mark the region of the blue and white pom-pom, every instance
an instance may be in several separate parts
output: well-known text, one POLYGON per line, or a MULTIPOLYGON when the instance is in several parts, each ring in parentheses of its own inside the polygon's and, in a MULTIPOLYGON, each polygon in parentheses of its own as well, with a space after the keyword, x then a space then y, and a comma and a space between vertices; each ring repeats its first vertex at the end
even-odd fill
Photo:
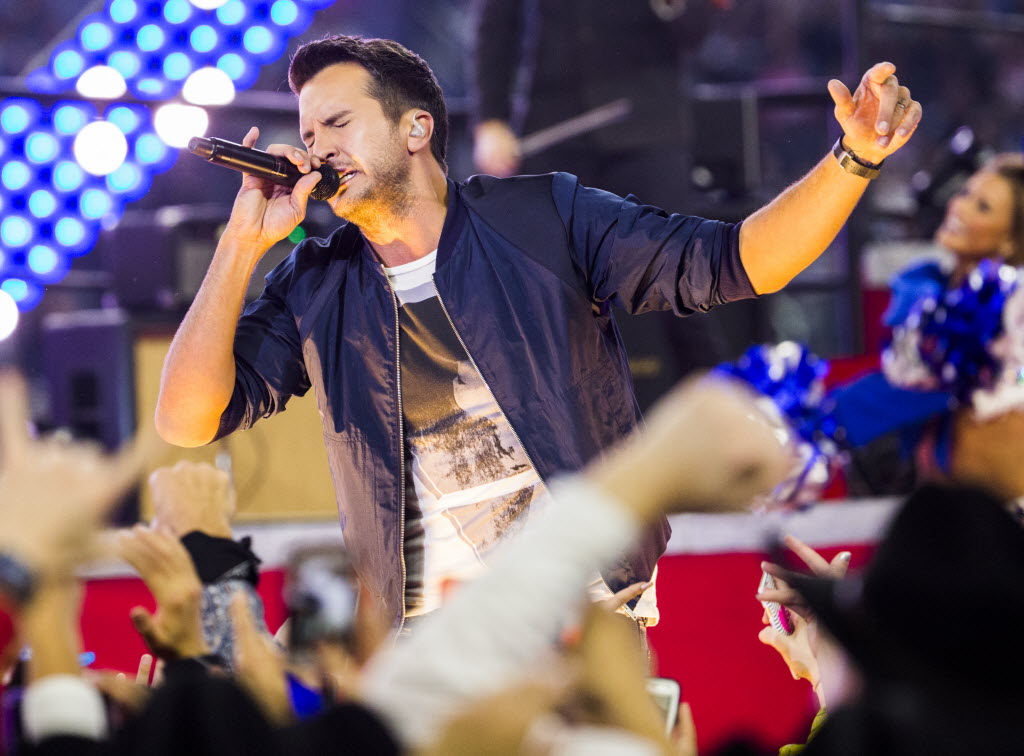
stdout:
POLYGON ((959 287, 948 290, 939 297, 927 296, 916 303, 905 323, 894 328, 892 343, 883 353, 882 366, 888 380, 895 385, 905 388, 948 391, 961 402, 970 403, 978 391, 989 392, 1004 379, 1004 358, 993 348, 1004 331, 1004 315, 1013 313, 1005 307, 1018 288, 1018 270, 984 259, 959 287))
POLYGON ((828 363, 815 355, 802 345, 788 341, 773 345, 752 346, 734 363, 725 363, 715 368, 715 372, 739 379, 751 386, 761 396, 759 403, 767 414, 776 418, 785 442, 792 450, 796 461, 792 474, 773 491, 767 504, 801 506, 817 501, 824 487, 840 464, 840 451, 835 441, 836 425, 829 411, 824 386, 824 378, 829 368, 828 363))

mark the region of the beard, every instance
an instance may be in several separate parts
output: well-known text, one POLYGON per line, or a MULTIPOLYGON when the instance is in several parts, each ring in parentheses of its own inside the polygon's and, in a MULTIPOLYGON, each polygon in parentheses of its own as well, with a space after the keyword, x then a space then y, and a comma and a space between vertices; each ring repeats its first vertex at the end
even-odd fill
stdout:
POLYGON ((346 199, 343 193, 339 198, 343 204, 334 208, 337 215, 361 228, 369 230, 385 226, 392 220, 403 217, 408 214, 412 204, 410 188, 410 179, 411 167, 403 150, 395 150, 384 155, 379 162, 371 166, 374 178, 370 180, 364 173, 358 176, 368 183, 359 195, 346 199))

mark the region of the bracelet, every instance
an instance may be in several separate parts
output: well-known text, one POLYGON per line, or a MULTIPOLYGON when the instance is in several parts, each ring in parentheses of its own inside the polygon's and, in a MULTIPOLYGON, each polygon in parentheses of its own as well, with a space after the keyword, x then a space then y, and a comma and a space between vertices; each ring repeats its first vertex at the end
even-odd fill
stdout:
POLYGON ((852 151, 843 145, 843 137, 839 136, 833 148, 832 153, 842 168, 849 173, 870 180, 875 178, 879 175, 881 166, 884 164, 884 160, 876 164, 870 163, 860 158, 852 151))

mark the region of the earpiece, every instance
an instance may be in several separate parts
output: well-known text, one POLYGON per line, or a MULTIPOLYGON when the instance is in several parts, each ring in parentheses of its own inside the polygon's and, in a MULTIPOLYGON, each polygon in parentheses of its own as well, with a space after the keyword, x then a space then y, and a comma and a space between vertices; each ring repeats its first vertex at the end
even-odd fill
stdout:
POLYGON ((423 125, 418 122, 414 122, 414 124, 410 134, 411 137, 421 137, 425 135, 426 131, 423 125))

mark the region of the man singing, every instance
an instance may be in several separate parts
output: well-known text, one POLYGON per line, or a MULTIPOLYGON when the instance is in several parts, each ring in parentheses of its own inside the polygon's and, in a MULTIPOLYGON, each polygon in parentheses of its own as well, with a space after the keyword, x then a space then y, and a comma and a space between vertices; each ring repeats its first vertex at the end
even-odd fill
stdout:
MULTIPOLYGON (((200 446, 284 409, 289 397, 315 388, 346 543, 362 580, 399 623, 438 608, 445 584, 478 575, 491 549, 547 503, 546 483, 559 472, 573 472, 633 429, 640 420, 624 352, 610 311, 614 303, 633 313, 666 308, 681 316, 779 289, 813 261, 835 237, 883 159, 907 142, 922 114, 887 62, 870 68, 853 94, 838 80, 828 84, 843 137, 809 174, 739 225, 673 214, 588 187, 566 173, 504 179, 482 176, 461 184, 446 178, 447 112, 441 89, 426 62, 393 41, 335 36, 301 46, 290 63, 289 82, 298 97, 300 134, 306 149, 271 144, 267 151, 284 156, 307 174, 291 189, 246 175, 204 282, 175 337, 164 368, 155 424, 165 440, 184 446, 200 446), (238 316, 249 278, 259 258, 304 219, 308 197, 325 163, 338 170, 343 185, 328 204, 345 222, 326 239, 306 239, 270 274, 263 295, 238 316)), ((642 546, 594 581, 596 595, 650 579, 670 533, 663 519, 642 546)), ((242 143, 255 146, 259 130, 252 128, 242 143)), ((638 616, 657 618, 642 600, 638 616)))

